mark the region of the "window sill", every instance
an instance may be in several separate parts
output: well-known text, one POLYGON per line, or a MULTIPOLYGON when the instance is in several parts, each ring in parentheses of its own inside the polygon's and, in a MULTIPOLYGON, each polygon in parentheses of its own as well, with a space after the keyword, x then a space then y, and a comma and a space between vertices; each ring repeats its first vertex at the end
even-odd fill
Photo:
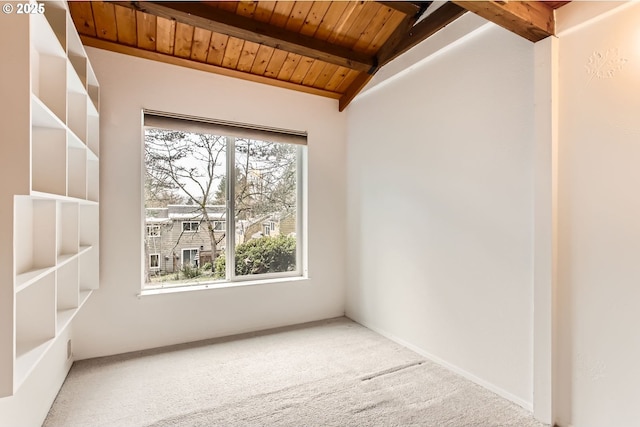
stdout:
POLYGON ((138 295, 139 298, 146 296, 168 294, 216 289, 225 289, 239 287, 285 283, 300 282, 301 284, 309 281, 309 278, 305 276, 297 276, 293 277, 288 277, 265 279, 228 282, 222 282, 194 285, 185 285, 171 286, 160 288, 146 289, 142 289, 138 295))

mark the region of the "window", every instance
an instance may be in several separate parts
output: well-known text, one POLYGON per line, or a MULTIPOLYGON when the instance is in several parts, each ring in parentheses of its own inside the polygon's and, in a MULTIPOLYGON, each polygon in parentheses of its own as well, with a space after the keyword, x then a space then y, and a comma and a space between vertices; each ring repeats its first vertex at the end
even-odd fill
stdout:
POLYGON ((153 237, 156 237, 160 235, 160 226, 158 225, 148 225, 146 226, 147 236, 153 237))
POLYGON ((182 249, 182 260, 181 262, 183 267, 198 267, 199 261, 199 250, 196 248, 191 248, 187 249, 182 249))
POLYGON ((145 248, 150 252, 159 252, 166 262, 161 275, 150 275, 146 287, 180 286, 212 282, 229 282, 302 275, 302 219, 303 172, 306 152, 306 136, 302 133, 217 122, 204 119, 169 116, 153 112, 145 112, 145 179, 144 186, 146 218, 156 214, 175 227, 165 226, 162 241, 147 239, 145 248), (277 230, 274 218, 279 218, 280 226, 277 230))
POLYGON ((159 259, 160 255, 158 254, 150 254, 149 257, 149 265, 151 270, 157 270, 160 268, 159 259))
POLYGON ((182 231, 185 232, 197 232, 199 229, 199 222, 197 221, 183 221, 182 224, 182 231))

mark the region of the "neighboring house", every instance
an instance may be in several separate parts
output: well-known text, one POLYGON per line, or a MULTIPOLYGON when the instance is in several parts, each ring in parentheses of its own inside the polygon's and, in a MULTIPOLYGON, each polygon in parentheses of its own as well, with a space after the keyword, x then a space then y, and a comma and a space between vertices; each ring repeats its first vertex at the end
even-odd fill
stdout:
MULTIPOLYGON (((211 261, 211 240, 200 208, 195 205, 169 205, 165 208, 146 208, 145 226, 147 251, 149 271, 153 273, 169 273, 179 270, 186 265, 199 266, 211 261)), ((208 216, 213 223, 217 252, 224 250, 226 241, 225 236, 226 226, 224 205, 211 205, 206 207, 208 216)))
POLYGON ((295 213, 287 213, 283 214, 275 214, 265 215, 253 221, 243 221, 241 226, 236 232, 236 241, 238 244, 256 238, 264 236, 291 235, 295 235, 296 231, 296 217, 295 213))
MULTIPOLYGON (((198 267, 209 262, 213 263, 211 251, 211 241, 199 207, 195 205, 169 205, 165 208, 146 208, 145 228, 146 236, 146 246, 148 269, 151 274, 170 273, 177 271, 187 265, 198 267)), ((240 244, 249 240, 265 236, 290 235, 295 235, 296 227, 296 215, 293 213, 264 215, 256 219, 239 221, 236 230, 236 244, 240 244)), ((208 216, 213 222, 215 238, 217 242, 216 250, 218 255, 225 250, 226 236, 225 205, 208 205, 207 210, 208 216)))

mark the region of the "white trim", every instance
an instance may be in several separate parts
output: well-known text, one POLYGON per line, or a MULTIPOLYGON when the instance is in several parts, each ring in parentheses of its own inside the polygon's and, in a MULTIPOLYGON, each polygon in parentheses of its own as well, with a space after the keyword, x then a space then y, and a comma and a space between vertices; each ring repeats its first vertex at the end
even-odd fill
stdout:
MULTIPOLYGON (((223 283, 229 283, 239 281, 260 281, 289 277, 302 277, 307 270, 306 263, 306 247, 302 247, 305 241, 302 230, 306 230, 306 224, 302 221, 304 209, 303 203, 307 201, 306 188, 303 184, 303 176, 306 176, 306 168, 307 164, 306 155, 306 133, 297 137, 304 138, 305 144, 297 144, 296 151, 296 238, 296 263, 294 271, 288 271, 241 276, 235 275, 236 226, 237 222, 235 216, 235 195, 236 137, 232 135, 222 135, 225 139, 227 189, 226 213, 219 213, 220 217, 213 222, 214 232, 226 231, 225 251, 226 279, 223 283), (216 224, 225 224, 223 229, 216 229, 216 224)), ((181 233, 196 233, 201 231, 200 226, 201 221, 193 220, 193 216, 180 221, 180 227, 181 233), (197 223, 197 230, 193 225, 197 223)), ((262 234, 267 235, 265 227, 269 227, 269 236, 275 232, 275 221, 270 220, 267 225, 262 224, 262 234)), ((147 120, 146 112, 153 115, 153 120, 162 120, 161 113, 144 110, 143 115, 143 122, 147 120)), ((181 266, 185 265, 184 251, 193 249, 183 247, 180 251, 180 262, 181 266)), ((141 291, 148 289, 150 285, 142 280, 141 291)), ((287 142, 263 140, 268 143, 282 144, 287 142)), ((196 127, 196 122, 186 122, 196 127)), ((175 215, 171 214, 169 219, 174 219, 175 215)), ((177 117, 168 113, 167 117, 177 117)), ((210 123, 203 119, 197 121, 210 123)), ((143 141, 146 135, 143 130, 143 141)), ((190 286, 198 286, 193 282, 190 286)), ((170 118, 167 123, 172 123, 170 118)), ((143 163, 143 169, 147 166, 143 163)))
POLYGON ((531 412, 533 411, 532 403, 520 398, 496 385, 474 375, 465 370, 442 359, 390 333, 367 322, 365 322, 355 319, 351 319, 354 321, 379 334, 401 345, 442 366, 483 387, 531 412))
POLYGON ((225 289, 243 286, 250 286, 269 285, 295 283, 296 284, 310 284, 310 279, 307 277, 297 276, 295 277, 288 277, 256 280, 236 281, 232 282, 226 281, 221 281, 198 284, 181 284, 173 286, 169 286, 154 288, 147 288, 140 291, 138 297, 157 295, 169 295, 177 293, 186 292, 220 289, 225 289))
POLYGON ((235 137, 226 136, 226 165, 227 187, 226 191, 227 219, 227 227, 225 249, 225 278, 231 282, 235 277, 235 264, 236 236, 236 226, 237 220, 235 214, 235 194, 236 172, 235 168, 236 160, 235 149, 236 151, 235 141, 235 137))
POLYGON ((558 102, 559 40, 552 36, 534 44, 535 70, 534 74, 535 134, 534 161, 533 258, 533 330, 531 346, 532 352, 533 406, 535 419, 551 425, 554 419, 553 400, 554 355, 556 325, 555 321, 556 287, 557 289, 558 235, 557 213, 558 209, 558 102))

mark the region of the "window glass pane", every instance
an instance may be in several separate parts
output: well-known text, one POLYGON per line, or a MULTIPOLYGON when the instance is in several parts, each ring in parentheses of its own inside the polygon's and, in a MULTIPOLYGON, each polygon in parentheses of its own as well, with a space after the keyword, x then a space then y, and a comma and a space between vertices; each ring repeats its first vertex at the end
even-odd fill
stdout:
POLYGON ((297 182, 297 156, 298 150, 296 145, 237 138, 235 142, 235 189, 234 193, 236 242, 235 255, 235 274, 241 276, 292 271, 296 270, 297 182))
POLYGON ((224 260, 223 248, 226 243, 226 229, 216 224, 226 221, 226 137, 216 135, 155 128, 145 128, 145 180, 144 184, 146 225, 145 250, 148 254, 157 254, 156 261, 150 256, 146 271, 146 286, 150 287, 208 282, 226 279, 223 262, 221 275, 215 271, 216 260, 221 256, 224 260))

